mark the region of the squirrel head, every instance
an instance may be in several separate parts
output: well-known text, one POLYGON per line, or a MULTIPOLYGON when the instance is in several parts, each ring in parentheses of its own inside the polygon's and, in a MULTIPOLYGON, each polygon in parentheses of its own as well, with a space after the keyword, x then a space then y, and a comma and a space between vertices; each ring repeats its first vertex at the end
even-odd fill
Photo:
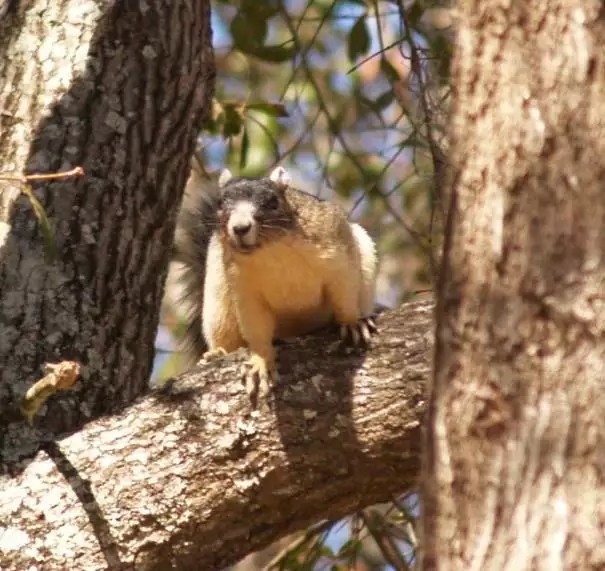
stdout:
POLYGON ((290 176, 283 167, 276 167, 268 177, 252 179, 233 177, 227 168, 219 176, 220 199, 218 217, 223 235, 232 249, 241 253, 251 253, 269 241, 282 237, 294 223, 294 212, 286 199, 285 192, 290 182, 290 176))

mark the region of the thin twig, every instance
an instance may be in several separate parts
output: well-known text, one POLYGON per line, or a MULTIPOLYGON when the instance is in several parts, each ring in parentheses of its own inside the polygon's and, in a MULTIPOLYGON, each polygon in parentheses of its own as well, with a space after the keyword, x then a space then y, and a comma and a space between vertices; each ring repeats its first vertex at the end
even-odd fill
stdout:
MULTIPOLYGON (((360 16, 357 14, 344 14, 340 15, 334 16, 334 20, 357 20, 360 16)), ((293 21, 313 22, 321 20, 324 16, 316 16, 302 17, 294 18, 293 17, 293 21)), ((395 10, 380 13, 380 17, 385 17, 397 15, 399 13, 395 10)))
POLYGON ((333 520, 328 520, 307 530, 302 536, 298 536, 278 553, 268 564, 263 567, 261 571, 271 571, 283 559, 291 552, 301 547, 306 543, 312 540, 321 534, 331 529, 335 523, 333 520))
POLYGON ((376 543, 384 558, 392 567, 398 571, 409 571, 410 567, 391 538, 386 532, 384 524, 381 520, 379 514, 372 510, 368 510, 367 514, 361 511, 360 515, 368 531, 376 543))
POLYGON ((319 110, 311 120, 307 122, 305 130, 304 130, 290 146, 290 147, 283 152, 277 162, 278 162, 291 153, 296 149, 309 134, 313 129, 317 121, 321 114, 319 110))
POLYGON ((0 180, 19 182, 24 184, 28 184, 33 182, 54 180, 85 175, 84 170, 80 165, 68 171, 53 173, 47 173, 43 174, 39 173, 26 175, 20 173, 10 172, 0 173, 0 180))
MULTIPOLYGON (((435 218, 436 202, 442 204, 442 186, 444 182, 445 158, 439 146, 436 141, 433 129, 433 114, 429 101, 428 90, 423 77, 423 72, 418 49, 412 35, 410 27, 402 0, 397 0, 398 7, 404 30, 404 37, 410 48, 411 71, 417 77, 420 103, 424 116, 424 124, 426 131, 426 136, 433 164, 434 175, 433 180, 433 197, 431 203, 431 209, 429 233, 429 239, 431 247, 435 218)), ((430 263, 433 282, 437 283, 438 272, 436 260, 431 248, 430 263)))
POLYGON ((273 149, 273 153, 277 163, 280 159, 279 144, 269 129, 262 122, 252 115, 248 113, 246 115, 246 119, 256 124, 263 132, 269 141, 273 149))
MULTIPOLYGON (((280 7, 283 15, 285 13, 287 17, 286 24, 293 35, 293 39, 299 59, 299 61, 293 65, 293 69, 289 79, 286 83, 283 89, 279 99, 282 100, 295 77, 303 62, 306 62, 306 56, 311 49, 323 26, 330 16, 337 0, 334 0, 330 5, 322 16, 309 42, 303 51, 300 45, 298 33, 300 22, 297 27, 292 25, 292 19, 288 16, 286 11, 280 3, 280 7)), ((314 0, 309 0, 303 11, 303 17, 314 1, 314 0)))
POLYGON ((399 38, 399 39, 386 46, 382 47, 377 51, 371 54, 363 59, 357 63, 346 72, 347 75, 351 74, 363 65, 374 58, 383 54, 387 51, 393 48, 398 46, 403 40, 403 38, 399 38))

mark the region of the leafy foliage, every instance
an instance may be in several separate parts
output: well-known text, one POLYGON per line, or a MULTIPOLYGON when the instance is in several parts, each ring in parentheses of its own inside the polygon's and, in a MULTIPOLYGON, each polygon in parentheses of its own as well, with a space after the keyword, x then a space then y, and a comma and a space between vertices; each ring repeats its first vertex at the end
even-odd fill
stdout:
POLYGON ((200 156, 210 170, 220 168, 226 163, 244 175, 260 175, 280 161, 292 171, 299 187, 339 201, 378 238, 383 263, 378 298, 389 306, 432 285, 439 255, 444 203, 440 188, 445 152, 444 127, 447 108, 451 44, 448 8, 438 2, 391 0, 273 0, 265 2, 224 0, 215 4, 214 27, 218 71, 215 111, 201 137, 200 156))
POLYGON ((387 568, 401 570, 411 569, 415 563, 417 543, 415 529, 417 515, 416 495, 409 494, 391 504, 385 504, 366 509, 340 521, 324 521, 302 532, 289 537, 277 547, 276 552, 261 554, 247 558, 232 571, 246 571, 256 569, 267 571, 345 571, 380 569, 387 568))

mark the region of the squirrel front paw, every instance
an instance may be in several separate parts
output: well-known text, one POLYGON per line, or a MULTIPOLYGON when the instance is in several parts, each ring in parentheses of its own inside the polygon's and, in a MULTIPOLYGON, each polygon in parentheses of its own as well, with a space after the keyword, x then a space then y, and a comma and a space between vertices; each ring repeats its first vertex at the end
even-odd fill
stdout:
POLYGON ((258 354, 253 354, 247 363, 249 369, 245 372, 244 379, 246 391, 252 400, 257 393, 263 397, 269 394, 272 385, 278 378, 278 374, 274 362, 266 360, 258 354))
POLYGON ((219 347, 212 350, 206 351, 202 356, 199 362, 208 362, 227 355, 227 351, 221 347, 219 347))
POLYGON ((371 336, 377 332, 377 328, 374 319, 371 317, 365 317, 359 319, 356 323, 350 324, 342 324, 340 330, 340 336, 343 342, 356 346, 367 345, 371 338, 371 336))

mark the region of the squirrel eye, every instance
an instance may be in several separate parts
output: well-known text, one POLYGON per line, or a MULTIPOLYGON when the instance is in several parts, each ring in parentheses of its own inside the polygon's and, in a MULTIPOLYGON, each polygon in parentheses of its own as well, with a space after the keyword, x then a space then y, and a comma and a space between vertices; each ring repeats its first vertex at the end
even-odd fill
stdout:
POLYGON ((266 199, 265 204, 264 206, 269 209, 277 209, 279 205, 279 201, 277 196, 273 195, 266 199))

